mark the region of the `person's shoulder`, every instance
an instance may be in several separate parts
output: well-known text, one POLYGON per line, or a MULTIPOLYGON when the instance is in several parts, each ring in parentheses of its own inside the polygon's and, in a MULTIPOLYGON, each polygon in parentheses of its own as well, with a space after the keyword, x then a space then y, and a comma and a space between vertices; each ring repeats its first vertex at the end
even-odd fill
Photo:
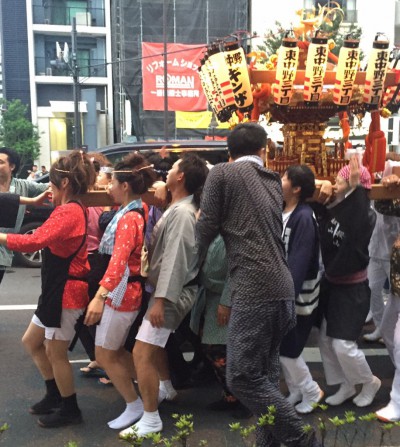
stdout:
POLYGON ((194 218, 195 220, 196 211, 197 211, 195 206, 192 200, 182 200, 177 203, 171 206, 170 213, 169 211, 168 215, 171 219, 175 218, 184 219, 190 219, 194 218))
POLYGON ((143 215, 144 211, 141 212, 137 210, 134 209, 130 211, 125 213, 120 219, 120 222, 138 222, 143 223, 144 219, 143 215))
POLYGON ((295 211, 295 213, 303 216, 308 216, 312 218, 314 213, 313 209, 312 208, 309 204, 305 203, 299 203, 296 208, 295 211))

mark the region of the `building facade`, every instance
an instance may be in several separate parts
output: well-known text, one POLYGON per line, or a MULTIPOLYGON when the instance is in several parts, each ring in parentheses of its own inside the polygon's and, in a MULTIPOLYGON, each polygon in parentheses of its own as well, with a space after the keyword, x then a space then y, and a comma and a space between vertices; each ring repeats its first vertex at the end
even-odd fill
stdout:
POLYGON ((72 24, 75 17, 77 34, 76 45, 76 58, 79 69, 79 106, 82 134, 82 143, 89 150, 111 143, 113 138, 112 67, 107 63, 111 57, 110 0, 17 0, 11 3, 2 0, 2 24, 5 98, 9 100, 19 98, 24 103, 29 105, 32 122, 37 125, 40 135, 41 152, 40 163, 48 166, 61 150, 73 149, 74 113, 72 50, 72 24))

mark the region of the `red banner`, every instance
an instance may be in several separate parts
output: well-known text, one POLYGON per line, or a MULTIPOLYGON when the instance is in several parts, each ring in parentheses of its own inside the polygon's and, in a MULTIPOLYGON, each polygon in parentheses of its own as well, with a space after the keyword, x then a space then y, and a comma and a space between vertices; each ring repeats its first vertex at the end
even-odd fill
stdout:
MULTIPOLYGON (((168 43, 167 49, 168 105, 168 110, 173 111, 199 111, 207 109, 207 101, 202 89, 198 72, 199 61, 203 56, 205 48, 201 48, 197 45, 192 45, 168 43)), ((142 42, 143 108, 145 110, 149 110, 164 111, 164 57, 163 55, 164 47, 163 43, 152 43, 142 42)))

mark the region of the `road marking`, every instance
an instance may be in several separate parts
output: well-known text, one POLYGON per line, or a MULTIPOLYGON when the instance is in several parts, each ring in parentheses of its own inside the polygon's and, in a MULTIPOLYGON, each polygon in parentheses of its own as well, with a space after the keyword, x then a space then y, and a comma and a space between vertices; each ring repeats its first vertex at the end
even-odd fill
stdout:
MULTIPOLYGON (((321 362, 321 357, 320 352, 318 347, 306 347, 303 352, 303 357, 306 362, 321 362)), ((29 304, 25 305, 0 305, 0 310, 36 310, 37 306, 38 305, 29 304)), ((366 357, 373 356, 387 356, 388 352, 386 348, 382 347, 383 348, 374 348, 362 349, 366 357)), ((81 360, 76 360, 70 362, 72 363, 81 363, 88 362, 88 359, 83 359, 81 360)), ((189 361, 193 354, 191 353, 185 353, 189 361)))
MULTIPOLYGON (((306 347, 303 351, 302 355, 305 361, 308 362, 322 362, 320 353, 319 348, 315 347, 306 347)), ((362 349, 360 350, 364 353, 366 357, 371 356, 389 356, 388 352, 386 348, 382 347, 382 348, 373 349, 375 348, 362 349)))
POLYGON ((37 308, 37 304, 28 304, 26 305, 0 305, 0 311, 3 310, 36 310, 37 308))
MULTIPOLYGON (((306 362, 316 362, 321 363, 321 358, 319 348, 315 347, 306 347, 303 351, 302 356, 306 362)), ((362 349, 362 350, 366 357, 371 356, 388 356, 388 352, 387 349, 382 347, 383 348, 373 349, 374 348, 362 349)), ((185 352, 183 354, 186 361, 190 361, 193 357, 194 352, 185 352)), ((91 359, 77 359, 75 360, 70 360, 70 363, 89 363, 91 359)))

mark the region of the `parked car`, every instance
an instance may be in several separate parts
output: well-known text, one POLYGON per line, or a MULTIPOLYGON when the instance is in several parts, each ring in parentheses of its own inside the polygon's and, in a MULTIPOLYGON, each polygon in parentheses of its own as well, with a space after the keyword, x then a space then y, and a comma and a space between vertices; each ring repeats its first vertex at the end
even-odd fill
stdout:
POLYGON ((148 155, 152 153, 159 153, 164 147, 172 158, 177 159, 185 152, 195 152, 201 157, 205 159, 211 164, 215 164, 228 161, 228 155, 227 142, 218 140, 178 140, 165 142, 161 141, 149 142, 119 143, 101 148, 94 151, 99 152, 106 156, 113 164, 119 161, 126 155, 133 151, 136 151, 144 155, 148 155))
MULTIPOLYGON (((30 234, 32 233, 47 220, 53 210, 51 203, 50 202, 42 206, 27 206, 21 228, 19 234, 30 234)), ((32 253, 15 252, 14 257, 14 262, 26 267, 40 268, 42 263, 42 254, 41 249, 32 253)), ((35 181, 41 183, 45 183, 49 182, 49 175, 47 174, 35 181)))

